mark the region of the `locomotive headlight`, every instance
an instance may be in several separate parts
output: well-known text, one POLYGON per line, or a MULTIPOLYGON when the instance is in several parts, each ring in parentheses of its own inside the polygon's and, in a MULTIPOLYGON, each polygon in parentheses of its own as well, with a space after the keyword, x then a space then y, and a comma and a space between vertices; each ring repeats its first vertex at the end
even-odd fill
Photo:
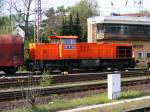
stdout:
POLYGON ((29 43, 29 49, 37 47, 36 46, 36 44, 34 43, 29 43))

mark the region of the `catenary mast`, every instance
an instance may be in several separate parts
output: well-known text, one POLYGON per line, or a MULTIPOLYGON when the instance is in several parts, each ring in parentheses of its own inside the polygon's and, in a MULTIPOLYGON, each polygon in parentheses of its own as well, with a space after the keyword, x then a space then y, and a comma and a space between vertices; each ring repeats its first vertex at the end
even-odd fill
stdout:
POLYGON ((40 12, 42 12, 41 5, 41 0, 35 0, 35 29, 34 33, 35 31, 34 38, 34 42, 39 43, 40 41, 40 29, 42 17, 42 13, 40 12))

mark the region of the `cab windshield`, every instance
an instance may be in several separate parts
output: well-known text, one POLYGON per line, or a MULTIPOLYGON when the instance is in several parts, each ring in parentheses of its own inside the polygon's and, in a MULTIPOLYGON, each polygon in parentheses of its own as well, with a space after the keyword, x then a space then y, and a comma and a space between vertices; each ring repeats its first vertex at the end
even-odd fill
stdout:
POLYGON ((76 44, 76 39, 51 39, 51 41, 50 42, 54 44, 76 44))

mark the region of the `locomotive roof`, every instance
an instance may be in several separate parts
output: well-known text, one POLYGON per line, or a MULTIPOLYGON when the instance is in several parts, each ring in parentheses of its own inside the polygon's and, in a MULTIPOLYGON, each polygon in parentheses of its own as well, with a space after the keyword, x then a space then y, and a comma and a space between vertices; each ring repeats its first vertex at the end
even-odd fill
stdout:
POLYGON ((79 37, 77 36, 47 36, 52 39, 52 38, 55 39, 53 38, 62 39, 75 39, 79 37))
POLYGON ((150 25, 150 17, 140 17, 126 16, 98 16, 96 17, 89 18, 88 17, 87 22, 91 24, 95 24, 100 23, 100 24, 107 23, 111 23, 114 24, 112 23, 117 24, 128 24, 143 25, 150 25))

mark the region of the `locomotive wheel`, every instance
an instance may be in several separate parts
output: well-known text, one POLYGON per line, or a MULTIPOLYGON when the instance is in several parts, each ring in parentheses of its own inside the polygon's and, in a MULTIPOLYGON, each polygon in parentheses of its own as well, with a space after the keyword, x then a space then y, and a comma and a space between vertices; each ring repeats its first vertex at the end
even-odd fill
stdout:
POLYGON ((67 67, 69 66, 65 67, 62 67, 58 69, 62 72, 66 72, 67 70, 68 73, 72 73, 73 71, 73 67, 71 66, 67 67))
POLYGON ((66 70, 63 66, 62 68, 59 68, 60 71, 63 72, 66 70))
POLYGON ((48 71, 49 74, 52 74, 53 69, 52 68, 49 68, 45 70, 48 71))
POLYGON ((122 65, 121 65, 117 68, 121 71, 124 71, 125 69, 126 68, 122 65))
POLYGON ((34 72, 35 70, 35 65, 31 66, 29 66, 29 71, 34 72))
POLYGON ((34 70, 35 66, 34 63, 26 62, 26 67, 27 71, 29 71, 33 72, 35 69, 34 70))
POLYGON ((73 73, 73 68, 72 67, 68 67, 68 71, 67 69, 68 73, 73 73))
POLYGON ((54 69, 50 68, 48 70, 49 74, 51 74, 53 70, 54 69))
POLYGON ((8 75, 14 75, 16 73, 17 69, 18 68, 12 67, 14 68, 9 68, 4 70, 4 72, 8 75))

